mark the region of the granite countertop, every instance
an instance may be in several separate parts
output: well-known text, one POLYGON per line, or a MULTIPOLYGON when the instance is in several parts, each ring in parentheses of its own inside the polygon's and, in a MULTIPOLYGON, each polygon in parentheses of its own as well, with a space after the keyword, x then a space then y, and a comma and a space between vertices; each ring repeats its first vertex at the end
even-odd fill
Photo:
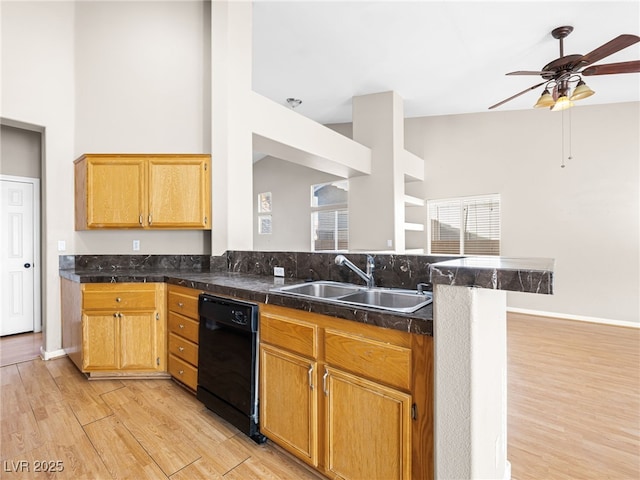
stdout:
POLYGON ((209 293, 233 297, 243 300, 292 308, 372 325, 424 335, 433 335, 433 313, 431 304, 411 314, 404 314, 369 308, 340 305, 332 302, 298 297, 271 291, 275 287, 303 283, 301 279, 285 279, 276 277, 234 272, 205 272, 190 270, 144 269, 131 269, 121 268, 116 270, 102 270, 60 269, 60 276, 72 281, 82 283, 164 282, 168 284, 183 286, 209 293))
MULTIPOLYGON (((359 281, 340 276, 348 272, 334 265, 334 254, 283 253, 273 252, 228 252, 224 256, 216 257, 174 255, 116 256, 65 256, 60 258, 60 276, 80 283, 164 282, 249 301, 292 308, 372 325, 426 335, 433 335, 433 305, 428 305, 410 315, 371 308, 349 306, 325 300, 304 298, 273 291, 274 287, 302 283, 306 280, 324 279, 354 283, 359 281), (284 265, 287 272, 287 278, 276 278, 264 272, 272 272, 275 265, 284 265)), ((441 258, 426 256, 416 256, 376 255, 377 284, 399 288, 415 288, 416 282, 430 282, 434 285, 447 285, 542 294, 553 294, 553 259, 536 258, 482 257, 441 258)))

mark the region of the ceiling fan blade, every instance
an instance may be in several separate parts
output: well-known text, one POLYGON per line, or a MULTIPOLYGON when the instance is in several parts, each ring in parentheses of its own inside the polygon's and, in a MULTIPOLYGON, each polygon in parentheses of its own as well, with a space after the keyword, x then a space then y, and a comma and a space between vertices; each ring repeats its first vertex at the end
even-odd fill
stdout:
POLYGON ((549 72, 537 71, 516 71, 512 72, 506 73, 506 75, 541 75, 549 72))
POLYGON ((591 64, 632 45, 640 41, 640 37, 629 34, 623 34, 604 44, 584 56, 579 60, 578 65, 582 67, 591 64))
POLYGON ((548 82, 546 81, 540 83, 530 87, 504 100, 496 104, 489 107, 489 109, 493 109, 510 101, 521 95, 537 88, 548 82))
POLYGON ((585 76, 630 73, 635 73, 640 72, 640 61, 630 61, 626 62, 623 62, 591 66, 582 71, 581 74, 585 76))

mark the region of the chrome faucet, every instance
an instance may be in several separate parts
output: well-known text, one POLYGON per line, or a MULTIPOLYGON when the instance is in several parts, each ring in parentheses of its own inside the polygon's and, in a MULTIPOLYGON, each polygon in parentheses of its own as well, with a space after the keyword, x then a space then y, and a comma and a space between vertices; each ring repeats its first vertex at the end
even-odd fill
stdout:
POLYGON ((367 255, 366 273, 360 269, 343 255, 337 255, 335 258, 335 264, 341 266, 345 266, 349 268, 359 276, 366 282, 367 288, 371 288, 375 286, 374 280, 373 273, 375 266, 373 257, 371 255, 367 255))

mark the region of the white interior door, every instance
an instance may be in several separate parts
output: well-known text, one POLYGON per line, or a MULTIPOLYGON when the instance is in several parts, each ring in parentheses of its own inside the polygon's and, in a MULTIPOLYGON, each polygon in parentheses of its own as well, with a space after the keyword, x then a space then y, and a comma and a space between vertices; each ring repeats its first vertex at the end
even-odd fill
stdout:
POLYGON ((4 177, 0 180, 1 188, 0 207, 1 211, 0 226, 0 259, 2 263, 0 282, 1 301, 0 312, 0 336, 25 332, 34 331, 36 325, 35 310, 35 291, 36 227, 35 222, 38 193, 36 189, 38 179, 8 180, 4 177))

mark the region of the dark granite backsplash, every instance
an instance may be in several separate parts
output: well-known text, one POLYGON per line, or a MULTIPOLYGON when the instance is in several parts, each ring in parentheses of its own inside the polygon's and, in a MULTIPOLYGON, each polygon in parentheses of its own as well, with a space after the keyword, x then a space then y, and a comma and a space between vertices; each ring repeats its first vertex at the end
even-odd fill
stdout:
POLYGON ((64 270, 73 269, 81 271, 109 271, 113 272, 129 270, 153 271, 170 270, 210 271, 212 257, 204 255, 74 255, 59 256, 59 268, 64 270))
MULTIPOLYGON (((334 261, 336 253, 285 252, 229 251, 220 256, 188 255, 69 255, 59 256, 59 267, 63 270, 114 272, 130 270, 150 271, 175 270, 184 270, 204 272, 221 272, 225 271, 267 276, 273 276, 273 267, 284 267, 285 277, 306 280, 327 280, 361 284, 362 280, 348 268, 335 265, 334 261)), ((418 255, 374 254, 375 266, 374 277, 376 286, 415 289, 417 283, 429 283, 429 265, 457 257, 418 255)), ((366 254, 351 253, 345 256, 359 267, 365 270, 366 254)))
MULTIPOLYGON (((285 271, 285 277, 306 280, 327 280, 361 284, 362 280, 348 268, 339 266, 334 263, 337 253, 279 252, 229 251, 227 254, 229 271, 233 272, 272 276, 274 266, 283 267, 285 271)), ((429 265, 435 263, 452 259, 458 257, 451 257, 419 255, 373 254, 375 264, 374 277, 376 286, 415 289, 417 283, 429 283, 429 265)), ((366 262, 366 254, 350 253, 345 256, 364 271, 366 262)))

